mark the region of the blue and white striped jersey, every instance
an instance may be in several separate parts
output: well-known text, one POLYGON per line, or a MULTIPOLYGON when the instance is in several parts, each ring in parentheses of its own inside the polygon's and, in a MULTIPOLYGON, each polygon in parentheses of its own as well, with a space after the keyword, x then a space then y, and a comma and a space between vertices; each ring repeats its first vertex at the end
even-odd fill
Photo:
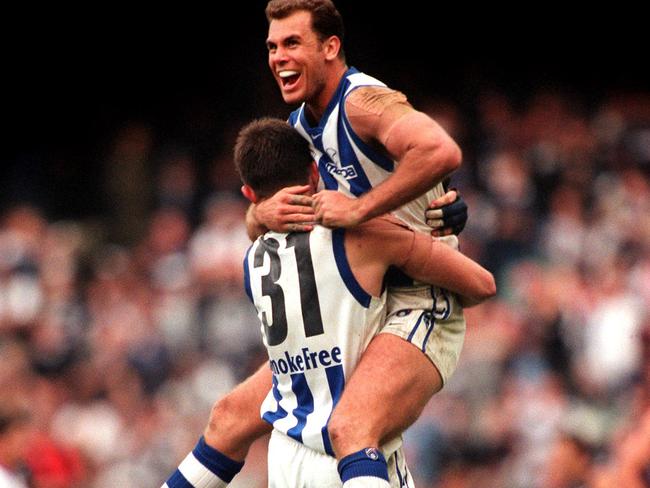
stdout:
POLYGON ((380 298, 370 296, 361 287, 352 274, 344 248, 344 229, 332 230, 317 226, 311 233, 286 233, 269 232, 255 241, 248 251, 244 263, 246 289, 258 312, 264 343, 267 348, 273 377, 273 387, 261 408, 262 417, 280 431, 309 447, 334 456, 327 430, 327 424, 334 407, 340 398, 347 378, 354 369, 367 345, 383 322, 385 311, 385 294, 380 298))
MULTIPOLYGON (((384 83, 351 67, 343 76, 318 125, 312 127, 306 117, 304 104, 290 114, 289 121, 310 144, 312 155, 317 163, 323 187, 330 190, 337 190, 349 196, 357 197, 367 192, 388 178, 395 169, 396 163, 363 142, 353 130, 345 112, 345 99, 356 88, 367 86, 375 86, 386 87, 384 83)), ((417 231, 428 233, 432 230, 426 225, 424 215, 429 203, 445 193, 442 184, 438 185, 424 195, 396 210, 392 213, 417 231)), ((456 236, 448 236, 443 240, 456 249, 458 242, 456 236)))

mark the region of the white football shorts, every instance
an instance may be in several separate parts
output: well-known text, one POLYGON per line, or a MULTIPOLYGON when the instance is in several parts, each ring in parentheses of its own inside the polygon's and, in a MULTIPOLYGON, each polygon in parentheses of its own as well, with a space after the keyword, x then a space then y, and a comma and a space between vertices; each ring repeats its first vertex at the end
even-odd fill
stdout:
MULTIPOLYGON (((268 488, 341 488, 342 484, 337 469, 337 460, 326 454, 307 447, 293 439, 274 429, 271 435, 268 448, 268 488)), ((389 479, 392 488, 414 488, 413 479, 407 467, 403 452, 401 448, 387 456, 389 479)))
POLYGON ((426 286, 417 286, 413 287, 392 287, 388 289, 387 302, 387 315, 385 324, 378 333, 389 333, 402 338, 415 345, 429 358, 440 373, 444 386, 455 371, 463 344, 466 328, 464 314, 455 294, 438 287, 426 286))

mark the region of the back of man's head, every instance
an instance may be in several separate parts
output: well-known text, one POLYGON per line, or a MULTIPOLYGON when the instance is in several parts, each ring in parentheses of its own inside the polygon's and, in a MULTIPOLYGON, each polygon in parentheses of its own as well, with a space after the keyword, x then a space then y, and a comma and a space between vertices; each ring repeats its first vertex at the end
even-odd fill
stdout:
POLYGON ((261 118, 251 122, 240 130, 234 150, 234 159, 237 170, 243 183, 251 187, 259 197, 268 197, 285 186, 308 184, 312 159, 308 143, 298 132, 283 120, 272 118, 261 118))

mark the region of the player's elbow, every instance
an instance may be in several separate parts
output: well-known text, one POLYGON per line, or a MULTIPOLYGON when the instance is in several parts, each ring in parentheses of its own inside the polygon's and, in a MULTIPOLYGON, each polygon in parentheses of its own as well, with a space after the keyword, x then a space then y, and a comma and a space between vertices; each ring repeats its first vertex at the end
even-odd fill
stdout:
POLYGON ((208 424, 206 431, 206 436, 219 436, 226 432, 232 432, 238 427, 239 421, 239 417, 238 412, 241 407, 236 400, 236 397, 232 394, 228 394, 213 404, 211 411, 208 424))
POLYGON ((495 296, 497 292, 496 282, 494 278, 493 274, 486 270, 485 271, 486 275, 484 283, 484 291, 482 297, 485 300, 489 299, 495 296))
POLYGON ((480 303, 489 299, 495 296, 497 291, 496 284, 493 274, 486 269, 482 269, 480 275, 477 285, 477 289, 474 297, 473 297, 476 303, 480 303))
POLYGON ((460 148, 449 136, 445 136, 437 140, 428 141, 426 148, 427 157, 424 159, 430 162, 431 175, 434 180, 440 180, 449 176, 460 167, 462 159, 462 153, 460 148))
POLYGON ((459 146, 455 142, 454 140, 449 137, 447 137, 441 145, 441 159, 443 159, 448 175, 455 171, 461 166, 462 158, 462 152, 459 146))

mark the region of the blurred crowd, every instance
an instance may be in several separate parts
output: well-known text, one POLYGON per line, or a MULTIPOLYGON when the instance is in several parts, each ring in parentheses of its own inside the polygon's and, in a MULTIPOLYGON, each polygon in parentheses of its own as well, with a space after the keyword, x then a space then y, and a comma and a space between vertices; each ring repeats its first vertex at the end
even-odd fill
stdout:
MULTIPOLYGON (((434 397, 417 423, 405 435, 407 454, 416 484, 422 488, 593 488, 650 487, 650 96, 618 94, 584 105, 550 90, 517 102, 498 92, 481 93, 471 114, 446 100, 417 100, 418 104, 445 127, 464 149, 464 164, 452 180, 470 206, 470 220, 460 238, 462 251, 488 267, 497 277, 498 297, 466 312, 468 330, 459 368, 443 391, 434 397)), ((45 208, 19 202, 3 209, 0 225, 0 488, 158 487, 193 446, 205 425, 212 403, 265 360, 257 319, 242 287, 242 260, 249 243, 244 226, 245 203, 227 149, 214 164, 207 186, 191 149, 161 149, 161 135, 145 124, 126 124, 115 136, 105 157, 105 196, 113 204, 103 218, 53 221, 45 208)), ((255 445, 244 470, 232 487, 265 487, 265 444, 255 445)))

